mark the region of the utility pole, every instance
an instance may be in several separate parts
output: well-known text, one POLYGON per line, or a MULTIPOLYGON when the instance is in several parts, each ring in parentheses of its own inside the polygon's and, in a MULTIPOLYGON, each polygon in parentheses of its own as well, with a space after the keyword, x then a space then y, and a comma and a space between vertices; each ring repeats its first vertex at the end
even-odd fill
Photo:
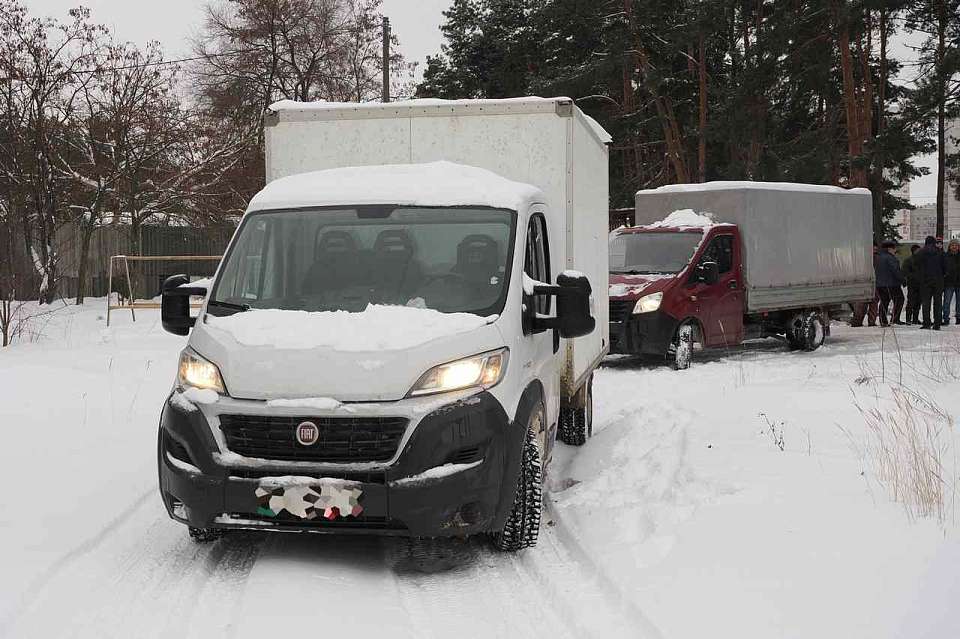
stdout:
POLYGON ((387 104, 391 101, 390 80, 390 45, 391 29, 389 17, 383 17, 383 78, 382 101, 387 104))

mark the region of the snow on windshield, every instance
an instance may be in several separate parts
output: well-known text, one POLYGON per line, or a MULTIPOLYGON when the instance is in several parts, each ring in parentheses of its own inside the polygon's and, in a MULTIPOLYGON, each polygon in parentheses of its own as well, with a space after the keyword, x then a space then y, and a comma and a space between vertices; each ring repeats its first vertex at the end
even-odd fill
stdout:
POLYGON ((239 343, 248 346, 261 346, 282 349, 308 349, 327 348, 342 352, 369 352, 403 350, 424 344, 435 339, 471 332, 491 322, 494 318, 487 318, 467 313, 442 313, 434 310, 394 306, 372 305, 359 314, 344 311, 316 312, 273 310, 253 310, 224 317, 207 316, 206 322, 211 328, 228 333, 239 343))

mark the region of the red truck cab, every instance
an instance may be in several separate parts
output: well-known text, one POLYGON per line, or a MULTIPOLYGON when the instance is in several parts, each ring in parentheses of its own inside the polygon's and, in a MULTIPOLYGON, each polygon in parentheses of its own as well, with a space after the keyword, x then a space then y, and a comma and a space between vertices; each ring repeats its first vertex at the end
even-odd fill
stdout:
POLYGON ((719 224, 707 228, 689 227, 641 227, 621 229, 611 237, 610 307, 611 352, 626 354, 665 355, 676 348, 683 324, 692 327, 694 340, 706 348, 724 347, 738 344, 744 340, 744 290, 739 230, 735 225, 719 224))

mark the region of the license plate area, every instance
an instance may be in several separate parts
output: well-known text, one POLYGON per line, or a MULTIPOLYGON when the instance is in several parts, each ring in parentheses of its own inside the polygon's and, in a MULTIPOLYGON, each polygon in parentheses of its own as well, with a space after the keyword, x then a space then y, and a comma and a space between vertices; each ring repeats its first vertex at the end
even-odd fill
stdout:
POLYGON ((364 513, 365 497, 362 483, 338 479, 302 477, 266 477, 261 479, 255 491, 257 502, 257 514, 264 517, 277 518, 291 517, 299 520, 308 521, 321 520, 336 521, 356 519, 364 513))

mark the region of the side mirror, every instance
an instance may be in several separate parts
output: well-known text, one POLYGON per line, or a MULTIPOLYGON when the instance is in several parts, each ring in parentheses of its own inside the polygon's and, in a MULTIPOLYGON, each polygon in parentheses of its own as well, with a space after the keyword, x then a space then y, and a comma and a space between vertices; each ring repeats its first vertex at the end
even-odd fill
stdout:
POLYGON ((206 296, 208 292, 205 287, 191 287, 189 278, 185 275, 174 275, 165 280, 162 287, 161 322, 164 330, 173 334, 186 337, 197 320, 190 315, 190 297, 195 296, 206 296))
POLYGON ((532 327, 538 331, 556 329, 562 338, 569 339, 585 336, 593 332, 596 327, 596 321, 590 311, 590 301, 592 289, 588 279, 583 275, 569 272, 560 275, 557 279, 557 286, 536 286, 534 292, 538 295, 554 295, 557 299, 557 310, 555 318, 534 318, 532 327))
POLYGON ((713 285, 718 283, 720 278, 719 267, 718 263, 714 262, 705 262, 697 267, 695 279, 707 285, 713 285))

